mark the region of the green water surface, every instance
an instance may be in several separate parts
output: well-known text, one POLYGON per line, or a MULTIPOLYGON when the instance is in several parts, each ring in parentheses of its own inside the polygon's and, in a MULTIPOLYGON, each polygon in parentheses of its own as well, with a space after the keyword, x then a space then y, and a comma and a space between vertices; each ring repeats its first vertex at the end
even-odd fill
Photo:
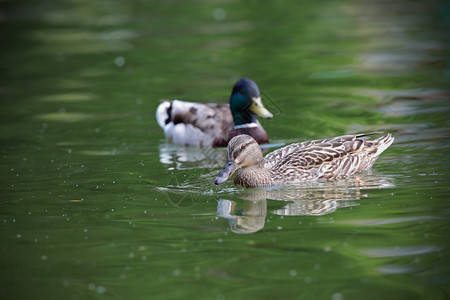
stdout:
POLYGON ((0 2, 0 118, 1 122, 0 245, 0 298, 5 299, 433 299, 450 299, 450 238, 449 140, 450 136, 449 53, 450 6, 444 1, 350 1, 145 1, 26 0, 0 2), (180 99, 203 102, 227 102, 234 82, 244 76, 257 81, 265 104, 275 117, 261 122, 271 138, 267 151, 288 143, 352 133, 380 131, 393 133, 396 142, 380 156, 372 171, 333 182, 306 183, 301 186, 267 189, 247 189, 233 186, 232 180, 218 187, 212 184, 226 157, 225 149, 202 149, 171 145, 157 125, 154 114, 160 99, 180 99))

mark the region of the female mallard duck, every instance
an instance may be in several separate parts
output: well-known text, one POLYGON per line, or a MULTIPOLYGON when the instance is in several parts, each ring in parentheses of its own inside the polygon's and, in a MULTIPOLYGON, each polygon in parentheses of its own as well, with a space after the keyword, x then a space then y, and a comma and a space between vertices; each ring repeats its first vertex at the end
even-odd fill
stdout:
POLYGON ((208 146, 219 147, 225 147, 230 139, 237 135, 244 134, 250 135, 259 143, 268 143, 269 140, 267 134, 255 117, 255 114, 263 118, 271 118, 272 114, 264 107, 261 101, 260 93, 257 84, 249 79, 243 78, 236 83, 233 88, 229 104, 208 104, 180 101, 181 100, 165 101, 158 106, 156 114, 157 122, 164 130, 165 136, 171 138, 174 143, 185 145, 192 145, 202 147, 208 146))
POLYGON ((235 173, 234 184, 249 187, 258 187, 295 184, 310 180, 325 179, 333 179, 353 174, 370 168, 381 153, 391 145, 394 139, 389 133, 373 141, 369 141, 367 136, 378 133, 366 133, 355 135, 347 135, 321 140, 317 140, 292 144, 271 152, 264 159, 261 149, 254 139, 247 135, 240 135, 231 139, 227 148, 228 154, 226 164, 215 180, 215 184, 223 183, 235 173))

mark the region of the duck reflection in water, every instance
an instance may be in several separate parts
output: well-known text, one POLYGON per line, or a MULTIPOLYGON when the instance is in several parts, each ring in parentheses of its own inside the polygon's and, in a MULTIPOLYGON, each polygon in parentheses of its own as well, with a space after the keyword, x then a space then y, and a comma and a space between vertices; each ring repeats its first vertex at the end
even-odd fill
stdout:
POLYGON ((374 178, 368 175, 367 182, 363 175, 339 181, 311 183, 304 186, 291 186, 273 189, 246 189, 239 197, 242 201, 242 209, 239 201, 235 201, 226 199, 218 199, 217 215, 228 220, 231 231, 238 234, 245 234, 257 232, 264 228, 267 214, 267 199, 283 201, 288 202, 281 208, 271 211, 274 215, 289 216, 323 216, 334 212, 338 209, 360 205, 357 200, 370 196, 360 189, 369 189, 390 188, 394 186, 391 178, 374 178))
POLYGON ((220 148, 203 148, 187 147, 166 142, 164 142, 159 145, 159 156, 161 164, 171 166, 168 168, 179 170, 201 168, 216 168, 223 165, 226 160, 223 155, 223 150, 220 148))

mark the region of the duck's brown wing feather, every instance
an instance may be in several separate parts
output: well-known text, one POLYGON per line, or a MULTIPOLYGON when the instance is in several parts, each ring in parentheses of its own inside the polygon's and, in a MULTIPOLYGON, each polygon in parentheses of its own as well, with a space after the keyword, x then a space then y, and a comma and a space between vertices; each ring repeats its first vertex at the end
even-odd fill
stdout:
POLYGON ((367 136, 378 133, 367 133, 369 134, 347 135, 321 140, 317 140, 294 144, 285 147, 277 150, 269 154, 265 157, 265 167, 276 176, 301 180, 305 180, 321 178, 331 179, 342 176, 352 174, 364 168, 370 167, 374 161, 370 161, 370 166, 366 161, 377 153, 377 140, 373 142, 367 142, 367 136))
POLYGON ((230 128, 234 124, 230 109, 228 104, 200 103, 176 100, 166 101, 166 115, 160 118, 164 120, 164 124, 173 123, 174 125, 181 124, 189 124, 198 129, 205 135, 210 137, 211 141, 215 138, 220 138, 224 137, 230 128))
POLYGON ((207 131, 215 128, 220 131, 225 130, 233 121, 228 104, 218 104, 206 103, 208 104, 189 102, 173 101, 170 113, 170 120, 175 124, 181 123, 190 124, 204 131, 207 131))

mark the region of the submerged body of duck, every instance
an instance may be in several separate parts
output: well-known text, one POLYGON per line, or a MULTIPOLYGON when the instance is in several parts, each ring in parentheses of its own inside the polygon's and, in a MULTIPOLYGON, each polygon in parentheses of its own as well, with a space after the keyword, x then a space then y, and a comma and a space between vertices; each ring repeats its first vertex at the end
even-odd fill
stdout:
POLYGON ((160 126, 164 130, 165 136, 172 140, 175 144, 188 145, 203 147, 225 147, 232 137, 242 134, 246 134, 252 136, 257 142, 261 144, 270 142, 267 134, 260 124, 256 119, 255 115, 265 118, 271 118, 272 114, 263 106, 261 99, 259 90, 255 82, 249 79, 243 78, 236 83, 233 88, 229 104, 209 104, 191 102, 176 100, 168 101, 164 101, 158 106, 156 114, 157 121, 160 126))
POLYGON ((355 135, 347 135, 321 140, 317 140, 292 144, 274 151, 263 157, 261 149, 254 139, 247 135, 239 135, 230 140, 227 150, 228 155, 226 164, 215 180, 215 184, 223 183, 234 174, 234 184, 247 187, 260 187, 293 184, 298 184, 305 181, 323 179, 334 179, 354 174, 360 171, 368 170, 375 162, 379 155, 393 143, 394 139, 389 133, 372 141, 368 141, 368 136, 378 133, 366 133, 355 135))

